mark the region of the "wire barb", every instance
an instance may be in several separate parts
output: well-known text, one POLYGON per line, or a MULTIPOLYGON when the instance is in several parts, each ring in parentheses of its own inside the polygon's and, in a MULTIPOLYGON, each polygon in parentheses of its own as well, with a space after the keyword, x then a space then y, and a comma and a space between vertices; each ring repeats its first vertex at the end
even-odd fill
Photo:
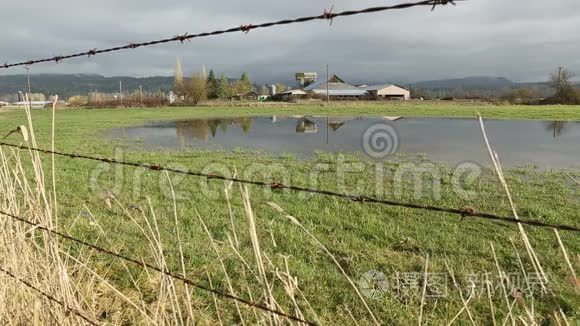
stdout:
POLYGON ((334 4, 329 10, 325 9, 323 13, 323 17, 329 21, 329 25, 332 26, 333 22, 334 14, 333 15, 334 4))
POLYGON ((462 217, 473 216, 475 216, 476 212, 475 209, 471 208, 472 207, 468 207, 460 210, 461 212, 462 217))
POLYGON ((179 41, 183 44, 185 40, 190 41, 189 36, 189 35, 186 31, 186 33, 182 35, 178 35, 174 36, 174 39, 180 40, 179 41))
POLYGON ((280 183, 274 182, 273 181, 270 185, 270 188, 273 190, 285 189, 286 187, 286 186, 280 183))
POLYGON ((436 7, 440 5, 443 6, 448 5, 446 4, 451 4, 455 6, 455 0, 434 0, 433 3, 431 10, 432 11, 434 11, 436 7))
POLYGON ((241 25, 240 27, 241 31, 245 34, 247 34, 255 27, 251 24, 246 24, 248 25, 241 25))

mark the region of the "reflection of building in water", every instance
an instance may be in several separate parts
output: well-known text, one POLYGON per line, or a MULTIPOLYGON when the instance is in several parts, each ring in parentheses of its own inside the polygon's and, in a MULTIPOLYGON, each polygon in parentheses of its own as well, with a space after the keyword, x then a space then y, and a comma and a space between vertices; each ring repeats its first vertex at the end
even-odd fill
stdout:
POLYGON ((287 116, 272 116, 271 118, 271 122, 274 123, 281 122, 281 121, 289 119, 289 117, 287 116))
POLYGON ((336 132, 338 129, 344 125, 349 121, 353 120, 352 118, 346 117, 328 117, 327 120, 328 125, 332 130, 336 132))
POLYGON ((390 116, 382 116, 383 119, 390 121, 397 121, 403 118, 404 117, 390 116))
POLYGON ((297 120, 296 132, 299 133, 317 133, 318 131, 318 127, 315 121, 305 117, 304 117, 297 120))

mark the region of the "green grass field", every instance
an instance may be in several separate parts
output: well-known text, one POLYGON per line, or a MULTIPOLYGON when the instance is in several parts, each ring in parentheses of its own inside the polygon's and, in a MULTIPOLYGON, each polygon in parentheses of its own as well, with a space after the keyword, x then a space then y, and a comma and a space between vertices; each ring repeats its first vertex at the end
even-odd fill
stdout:
MULTIPOLYGON (((423 309, 423 320, 428 324, 443 324, 453 319, 463 307, 462 300, 449 275, 448 265, 464 291, 475 278, 480 294, 469 299, 469 310, 475 324, 492 324, 492 305, 499 325, 508 315, 508 302, 517 301, 512 308, 515 316, 526 316, 525 307, 533 304, 535 321, 555 323, 554 312, 561 308, 570 320, 579 320, 580 299, 570 282, 570 274, 552 230, 525 227, 555 294, 527 293, 524 286, 538 290, 538 284, 533 282, 534 270, 515 225, 476 220, 446 214, 352 202, 341 199, 248 187, 261 248, 267 260, 267 276, 282 307, 291 311, 289 300, 285 296, 281 279, 275 273, 288 271, 297 279, 301 294, 295 296, 309 320, 316 317, 323 324, 353 324, 352 316, 362 325, 372 323, 369 314, 346 279, 332 260, 310 236, 286 218, 286 214, 293 216, 328 249, 355 284, 370 270, 386 274, 388 285, 374 297, 366 299, 372 311, 386 325, 416 324, 420 310, 426 257, 431 281, 444 274, 445 286, 440 288, 440 283, 428 285, 423 309), (490 243, 495 247, 499 264, 506 273, 521 278, 513 285, 525 294, 522 300, 512 292, 503 294, 490 243), (483 282, 486 275, 492 283, 491 305, 483 282), (276 212, 268 203, 277 203, 286 213, 276 212)), ((66 110, 56 111, 56 148, 60 151, 81 153, 201 171, 205 169, 237 171, 238 176, 259 180, 286 176, 292 185, 312 186, 312 172, 323 166, 327 168, 316 174, 318 188, 349 192, 405 202, 454 208, 469 208, 511 217, 511 209, 493 172, 485 169, 483 177, 464 185, 475 194, 469 198, 460 198, 454 189, 451 169, 425 159, 409 161, 404 155, 383 164, 385 173, 377 179, 376 164, 351 156, 340 159, 327 152, 309 161, 254 152, 186 151, 147 152, 118 141, 113 142, 105 135, 108 129, 151 121, 216 116, 291 114, 474 117, 478 111, 484 118, 513 119, 580 120, 580 108, 569 106, 522 106, 462 105, 442 103, 387 104, 363 104, 359 105, 234 108, 210 107, 147 109, 66 110), (439 196, 428 185, 422 197, 415 194, 413 180, 394 181, 395 172, 411 164, 434 164, 437 177, 426 177, 425 184, 440 183, 439 196), (361 171, 341 174, 340 164, 358 165, 361 171), (377 181, 384 187, 377 195, 377 181)), ((180 271, 177 229, 180 234, 188 275, 209 283, 205 272, 210 273, 214 288, 227 289, 228 285, 220 260, 224 265, 238 294, 260 298, 260 282, 251 276, 254 258, 248 223, 238 185, 232 187, 232 216, 224 192, 224 183, 82 160, 56 157, 56 181, 60 229, 83 239, 152 262, 149 244, 136 225, 146 226, 154 210, 168 267, 180 271), (200 219, 206 224, 217 249, 213 249, 200 219), (178 219, 178 228, 174 222, 174 208, 178 219), (173 200, 171 185, 177 199, 173 200)), ((580 186, 572 183, 569 176, 580 179, 579 171, 529 169, 508 170, 507 177, 520 217, 579 226, 580 186)), ((146 276, 136 267, 129 276, 116 260, 93 253, 92 266, 131 296, 153 297, 149 292, 138 293, 133 289, 130 276, 145 283, 146 276)), ((233 303, 221 300, 217 309, 207 294, 195 292, 197 302, 207 324, 217 322, 216 308, 225 324, 240 322, 233 303)), ((41 148, 50 148, 51 111, 32 111, 35 130, 41 148)), ((0 112, 0 134, 27 123, 23 111, 0 112)), ((560 232, 576 271, 580 266, 580 237, 570 232, 560 232)), ((469 315, 465 311, 458 316, 459 324, 470 324, 469 315)), ((251 309, 242 308, 247 321, 252 319, 251 309)), ((44 156, 45 168, 50 171, 50 156, 44 156)), ((18 135, 11 135, 6 141, 19 143, 18 135)), ((71 245, 73 251, 86 254, 81 248, 71 245)))

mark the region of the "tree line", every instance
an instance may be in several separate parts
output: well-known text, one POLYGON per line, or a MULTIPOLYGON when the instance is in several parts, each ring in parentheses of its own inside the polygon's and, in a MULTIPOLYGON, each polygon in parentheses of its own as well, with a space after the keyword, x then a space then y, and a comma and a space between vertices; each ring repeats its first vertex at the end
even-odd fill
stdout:
POLYGON ((247 72, 242 73, 240 79, 233 82, 222 73, 218 79, 212 68, 207 75, 204 67, 200 73, 193 73, 191 77, 187 80, 184 79, 180 61, 181 60, 177 59, 174 80, 174 90, 175 94, 182 97, 188 102, 195 105, 201 101, 208 99, 212 100, 217 99, 230 99, 238 95, 242 95, 254 90, 255 88, 247 72))

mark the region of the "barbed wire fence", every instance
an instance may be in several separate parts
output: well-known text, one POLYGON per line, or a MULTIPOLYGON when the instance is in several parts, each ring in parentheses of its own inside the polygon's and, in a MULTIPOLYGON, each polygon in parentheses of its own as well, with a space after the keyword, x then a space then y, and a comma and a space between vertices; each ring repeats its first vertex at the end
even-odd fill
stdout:
MULTIPOLYGON (((399 202, 364 196, 352 195, 326 190, 293 186, 275 182, 271 183, 260 181, 228 177, 216 174, 211 174, 194 171, 177 169, 166 167, 156 164, 122 161, 108 158, 103 158, 87 155, 54 151, 3 142, 0 142, 0 146, 22 149, 74 159, 80 159, 141 168, 145 168, 155 171, 163 171, 211 180, 219 180, 270 188, 274 190, 288 190, 344 199, 364 204, 374 204, 443 213, 476 219, 480 219, 542 227, 575 232, 580 232, 580 227, 570 225, 549 223, 533 220, 518 219, 511 217, 479 212, 471 208, 448 208, 399 202)), ((461 0, 427 0, 423 1, 410 2, 387 6, 370 7, 365 9, 336 12, 332 9, 327 9, 320 15, 303 17, 256 24, 246 24, 231 28, 194 34, 187 33, 167 38, 145 42, 129 43, 125 45, 102 49, 90 49, 71 54, 4 64, 0 65, 0 69, 22 66, 28 67, 36 64, 52 62, 56 63, 75 58, 96 56, 96 55, 134 49, 168 43, 191 41, 193 39, 233 33, 248 33, 254 30, 321 20, 328 21, 331 25, 335 18, 382 12, 392 10, 399 10, 422 6, 427 6, 433 10, 437 7, 450 4, 454 5, 461 0)), ((170 271, 89 243, 14 214, 0 210, 0 214, 45 232, 92 249, 105 255, 111 256, 144 268, 151 269, 203 291, 297 322, 309 325, 318 325, 315 323, 253 301, 242 298, 210 287, 170 271)), ((16 276, 4 268, 0 267, 1 272, 19 282, 38 293, 50 301, 60 305, 67 311, 81 318, 91 325, 100 324, 47 293, 34 286, 29 282, 16 276)))
POLYGON ((538 227, 542 227, 575 232, 580 232, 580 227, 563 224, 553 224, 535 220, 523 219, 517 219, 513 217, 501 216, 494 214, 478 212, 473 208, 468 207, 462 208, 449 208, 400 202, 382 199, 361 195, 353 195, 327 190, 295 186, 276 182, 268 182, 230 177, 218 174, 172 168, 150 163, 131 162, 108 158, 102 158, 80 154, 68 153, 36 148, 28 146, 12 144, 0 141, 0 146, 5 146, 20 149, 30 150, 44 154, 52 154, 73 159, 80 159, 139 168, 145 168, 154 171, 165 171, 188 176, 195 177, 205 178, 209 180, 216 180, 229 181, 237 183, 271 188, 273 190, 289 190, 297 192, 316 194, 325 196, 345 199, 360 203, 371 203, 389 206, 459 215, 463 218, 477 218, 519 224, 517 223, 538 227))
POLYGON ((100 323, 91 319, 76 309, 72 308, 64 302, 58 299, 35 286, 31 284, 31 283, 24 279, 20 278, 4 268, 0 267, 0 272, 10 277, 16 281, 22 284, 28 288, 36 292, 42 296, 50 301, 59 305, 64 308, 66 312, 71 313, 79 317, 91 325, 100 325, 100 323))
POLYGON ((382 12, 386 11, 407 9, 420 6, 428 6, 433 10, 438 6, 442 6, 450 4, 455 5, 454 3, 467 0, 423 0, 425 1, 410 2, 387 6, 372 7, 359 10, 352 10, 334 13, 332 9, 325 9, 321 15, 311 16, 306 16, 294 19, 288 19, 256 24, 244 24, 236 27, 208 32, 193 34, 186 33, 168 38, 144 42, 131 42, 126 45, 102 49, 91 49, 72 54, 49 57, 41 59, 29 60, 16 63, 6 63, 0 65, 0 69, 5 69, 20 66, 29 66, 42 63, 52 62, 59 63, 65 60, 81 57, 89 57, 101 54, 150 46, 161 44, 179 42, 183 43, 193 39, 241 32, 246 34, 253 30, 269 28, 279 26, 303 23, 320 20, 325 20, 331 23, 335 18, 382 12))
MULTIPOLYGON (((220 291, 189 279, 181 275, 141 261, 137 259, 122 255, 111 250, 100 247, 58 231, 49 228, 14 214, 0 210, 0 214, 8 217, 14 220, 28 225, 40 230, 57 236, 61 238, 81 245, 95 250, 100 253, 115 257, 138 266, 151 269, 203 291, 207 292, 229 299, 239 302, 250 307, 256 308, 288 319, 310 325, 317 325, 316 323, 302 319, 297 317, 252 301, 220 291)), ((12 277, 13 275, 5 271, 0 269, 12 277)))

